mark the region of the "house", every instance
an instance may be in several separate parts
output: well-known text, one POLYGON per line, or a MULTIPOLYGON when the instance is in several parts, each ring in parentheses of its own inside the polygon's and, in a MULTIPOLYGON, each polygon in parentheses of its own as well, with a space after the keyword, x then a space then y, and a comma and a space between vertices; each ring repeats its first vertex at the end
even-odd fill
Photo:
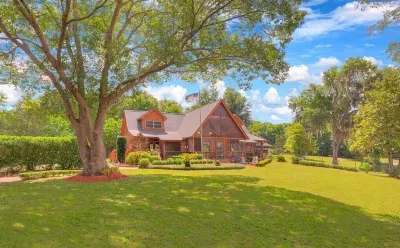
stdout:
POLYGON ((252 135, 246 127, 243 121, 231 112, 223 100, 220 100, 203 107, 183 114, 162 113, 155 109, 147 111, 125 110, 123 114, 123 121, 120 135, 129 138, 141 134, 148 138, 150 145, 154 147, 159 146, 162 158, 165 159, 171 156, 187 152, 201 152, 201 146, 205 158, 221 160, 229 160, 235 157, 258 156, 260 159, 266 156, 271 145, 263 138, 252 135))

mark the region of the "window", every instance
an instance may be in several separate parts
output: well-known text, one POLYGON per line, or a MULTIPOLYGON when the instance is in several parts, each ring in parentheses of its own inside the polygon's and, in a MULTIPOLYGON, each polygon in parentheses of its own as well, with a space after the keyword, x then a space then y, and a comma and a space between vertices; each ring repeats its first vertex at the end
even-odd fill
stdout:
POLYGON ((210 142, 206 141, 203 141, 203 152, 210 152, 210 142))
POLYGON ((146 121, 146 128, 161 128, 162 126, 161 127, 161 122, 159 121, 146 121))
POLYGON ((236 152, 240 151, 239 141, 235 140, 231 140, 229 145, 230 149, 228 149, 232 152, 236 152))

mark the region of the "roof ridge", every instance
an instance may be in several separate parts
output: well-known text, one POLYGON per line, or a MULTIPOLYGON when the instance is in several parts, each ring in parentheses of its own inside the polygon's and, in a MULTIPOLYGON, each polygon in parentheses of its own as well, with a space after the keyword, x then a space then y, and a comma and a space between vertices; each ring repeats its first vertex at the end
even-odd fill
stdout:
POLYGON ((190 113, 197 110, 202 109, 209 106, 213 104, 215 104, 221 101, 223 99, 220 99, 218 100, 208 104, 195 109, 191 110, 187 112, 185 112, 185 114, 188 113, 190 113))

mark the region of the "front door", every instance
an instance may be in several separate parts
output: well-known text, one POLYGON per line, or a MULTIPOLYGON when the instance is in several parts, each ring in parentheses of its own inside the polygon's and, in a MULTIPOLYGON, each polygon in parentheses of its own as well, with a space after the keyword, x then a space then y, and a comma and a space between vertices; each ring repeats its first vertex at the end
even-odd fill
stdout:
POLYGON ((217 141, 216 144, 216 159, 223 159, 224 157, 224 141, 217 141))

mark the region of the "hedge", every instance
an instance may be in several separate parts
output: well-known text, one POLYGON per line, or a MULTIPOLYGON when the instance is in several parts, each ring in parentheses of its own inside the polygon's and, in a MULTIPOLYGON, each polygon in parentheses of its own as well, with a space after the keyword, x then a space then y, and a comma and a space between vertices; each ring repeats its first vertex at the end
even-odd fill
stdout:
POLYGON ((81 168, 82 166, 78 150, 76 139, 72 137, 41 137, 19 136, 8 136, 0 135, 0 168, 8 168, 8 170, 20 167, 20 170, 34 170, 36 166, 42 165, 46 165, 53 168, 56 165, 63 169, 81 168))
POLYGON ((83 172, 80 170, 50 170, 48 171, 28 172, 19 173, 19 176, 24 180, 33 180, 43 178, 53 177, 60 176, 72 175, 77 174, 83 172))
POLYGON ((219 166, 217 166, 213 164, 204 164, 202 165, 191 165, 191 167, 186 167, 183 165, 151 165, 146 168, 147 169, 156 169, 175 170, 230 170, 241 169, 245 168, 245 165, 229 164, 222 164, 219 166))
POLYGON ((265 164, 268 164, 272 162, 273 158, 267 158, 269 159, 265 159, 260 161, 255 165, 258 167, 263 167, 267 165, 265 164))
POLYGON ((336 165, 327 164, 322 162, 308 161, 304 160, 300 160, 298 163, 298 164, 308 166, 320 167, 325 168, 331 168, 336 169, 349 171, 358 172, 357 168, 352 167, 348 167, 336 165))
POLYGON ((192 160, 190 161, 192 165, 193 164, 210 164, 214 163, 214 161, 210 159, 197 160, 196 158, 196 160, 192 160))
POLYGON ((116 141, 117 151, 117 160, 121 163, 125 162, 126 147, 127 143, 127 137, 123 136, 118 136, 116 141))
POLYGON ((170 158, 166 159, 168 160, 156 160, 152 161, 152 165, 179 165, 183 164, 183 160, 179 158, 174 159, 170 158))

